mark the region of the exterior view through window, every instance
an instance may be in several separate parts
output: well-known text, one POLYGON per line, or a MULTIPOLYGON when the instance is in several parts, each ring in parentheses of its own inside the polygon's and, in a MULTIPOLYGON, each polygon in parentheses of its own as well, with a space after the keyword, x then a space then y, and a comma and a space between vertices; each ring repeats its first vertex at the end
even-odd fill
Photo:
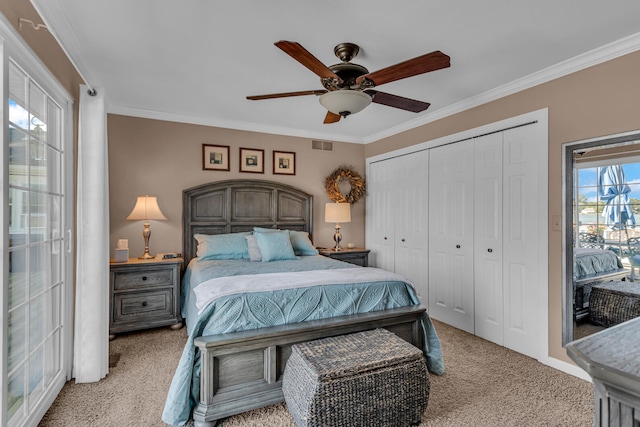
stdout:
POLYGON ((608 249, 616 253, 621 259, 624 264, 628 266, 636 262, 640 265, 640 160, 635 163, 621 163, 603 166, 579 168, 575 170, 574 183, 574 242, 576 247, 608 249), (637 259, 632 258, 637 255, 637 259))

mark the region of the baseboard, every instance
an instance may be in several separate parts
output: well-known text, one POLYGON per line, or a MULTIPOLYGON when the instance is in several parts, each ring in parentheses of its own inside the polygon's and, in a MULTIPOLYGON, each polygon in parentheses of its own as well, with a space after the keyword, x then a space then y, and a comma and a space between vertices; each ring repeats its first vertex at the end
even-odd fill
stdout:
POLYGON ((538 360, 542 363, 546 365, 566 373, 587 381, 592 382, 592 379, 587 372, 582 369, 576 365, 551 357, 546 357, 548 358, 538 360))

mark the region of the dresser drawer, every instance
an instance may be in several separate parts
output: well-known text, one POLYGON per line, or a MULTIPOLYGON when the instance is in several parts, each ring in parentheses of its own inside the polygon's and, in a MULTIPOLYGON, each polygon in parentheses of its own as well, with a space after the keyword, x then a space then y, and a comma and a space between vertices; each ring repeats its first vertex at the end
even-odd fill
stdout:
POLYGON ((173 269, 168 269, 149 270, 132 270, 112 273, 114 274, 114 290, 119 290, 134 289, 144 287, 171 286, 174 282, 174 273, 173 269))
POLYGON ((133 321, 140 322, 157 318, 165 319, 174 315, 175 308, 173 304, 173 291, 171 287, 157 290, 141 292, 131 292, 116 294, 113 301, 114 302, 113 323, 133 321))

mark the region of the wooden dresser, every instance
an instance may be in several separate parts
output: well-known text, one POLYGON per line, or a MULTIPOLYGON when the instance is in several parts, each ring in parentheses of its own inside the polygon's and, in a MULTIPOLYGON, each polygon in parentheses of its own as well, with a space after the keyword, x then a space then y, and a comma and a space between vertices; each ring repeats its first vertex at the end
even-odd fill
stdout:
POLYGON ((637 318, 569 343, 566 347, 568 355, 593 378, 595 389, 595 426, 636 427, 640 425, 640 318, 637 318))
POLYGON ((180 313, 180 272, 183 258, 140 260, 136 258, 130 258, 127 262, 110 262, 110 339, 117 333, 169 325, 175 328, 179 328, 183 325, 180 313))

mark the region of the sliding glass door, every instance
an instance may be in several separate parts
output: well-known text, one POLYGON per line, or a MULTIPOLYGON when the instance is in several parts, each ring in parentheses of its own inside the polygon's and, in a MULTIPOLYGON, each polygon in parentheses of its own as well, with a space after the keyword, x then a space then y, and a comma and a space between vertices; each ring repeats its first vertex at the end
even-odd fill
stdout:
POLYGON ((2 295, 3 381, 3 394, 1 425, 15 426, 35 425, 53 401, 69 375, 70 345, 70 282, 69 278, 70 238, 70 176, 68 169, 73 167, 65 120, 69 113, 68 101, 58 98, 31 74, 27 66, 11 56, 12 50, 5 39, 3 47, 4 92, 3 127, 4 131, 3 170, 3 237, 4 247, 2 269, 4 288, 2 295))

